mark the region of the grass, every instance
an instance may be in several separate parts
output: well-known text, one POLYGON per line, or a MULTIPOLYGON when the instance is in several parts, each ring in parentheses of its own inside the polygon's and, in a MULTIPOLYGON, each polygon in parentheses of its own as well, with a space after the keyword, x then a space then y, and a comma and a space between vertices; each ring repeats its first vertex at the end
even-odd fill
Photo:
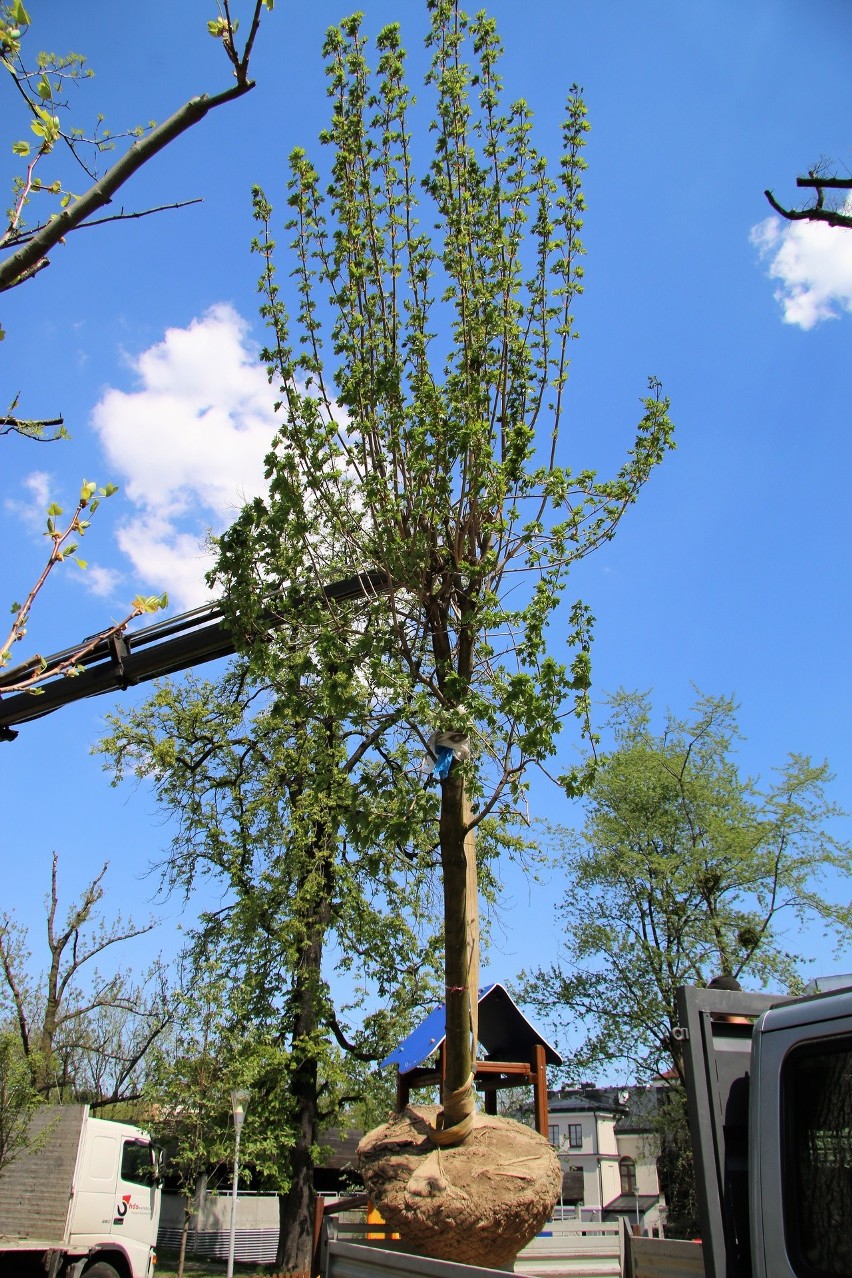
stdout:
MULTIPOLYGON (((227 1266, 225 1260, 199 1260, 187 1258, 184 1265, 184 1278, 224 1278, 227 1266)), ((178 1258, 176 1254, 162 1254, 158 1252, 156 1271, 156 1278, 176 1278, 177 1272, 178 1258)), ((235 1278, 258 1278, 271 1272, 268 1266, 235 1262, 234 1269, 235 1278)))

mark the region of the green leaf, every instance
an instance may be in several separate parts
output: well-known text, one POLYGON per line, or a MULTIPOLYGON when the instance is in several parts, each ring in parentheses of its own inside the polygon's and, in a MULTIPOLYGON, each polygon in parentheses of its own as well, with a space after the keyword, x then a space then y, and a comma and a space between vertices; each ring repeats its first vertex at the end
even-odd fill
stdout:
POLYGON ((75 558, 75 562, 80 568, 85 570, 88 566, 88 562, 80 558, 75 558))
POLYGON ((160 596, 147 596, 149 597, 138 596, 133 600, 132 605, 135 610, 140 613, 153 613, 167 607, 168 601, 168 597, 165 592, 160 596))
POLYGON ((21 0, 13 0, 11 7, 11 17, 13 22, 19 26, 31 26, 31 19, 21 0))
POLYGON ((20 140, 13 143, 12 148, 13 153, 24 158, 30 155, 31 149, 30 144, 24 140, 20 140))
POLYGON ((36 87, 39 94, 42 99, 48 99, 52 97, 52 91, 51 86, 46 76, 43 76, 38 82, 36 87))
POLYGON ((54 517, 61 516, 63 512, 63 508, 56 503, 51 503, 47 509, 47 515, 54 517))

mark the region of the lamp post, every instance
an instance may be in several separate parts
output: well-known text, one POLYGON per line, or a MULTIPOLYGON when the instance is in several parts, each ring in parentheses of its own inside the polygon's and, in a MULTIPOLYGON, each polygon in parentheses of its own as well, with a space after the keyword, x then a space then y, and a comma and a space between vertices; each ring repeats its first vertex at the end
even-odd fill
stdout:
POLYGON ((229 1246, 227 1269, 227 1278, 233 1278, 238 1187, 239 1153, 241 1132, 251 1094, 248 1089, 236 1089, 231 1092, 231 1097, 235 1131, 235 1148, 229 1246))

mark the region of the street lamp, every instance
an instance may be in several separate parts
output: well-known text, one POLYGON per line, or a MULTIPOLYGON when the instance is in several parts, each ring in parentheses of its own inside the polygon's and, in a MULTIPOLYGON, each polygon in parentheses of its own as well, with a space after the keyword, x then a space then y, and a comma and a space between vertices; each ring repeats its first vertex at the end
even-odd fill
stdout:
POLYGON ((238 1187, 239 1153, 241 1132, 251 1094, 248 1089, 236 1089, 231 1092, 232 1109, 235 1131, 235 1148, 229 1246, 227 1269, 227 1278, 233 1278, 238 1187))

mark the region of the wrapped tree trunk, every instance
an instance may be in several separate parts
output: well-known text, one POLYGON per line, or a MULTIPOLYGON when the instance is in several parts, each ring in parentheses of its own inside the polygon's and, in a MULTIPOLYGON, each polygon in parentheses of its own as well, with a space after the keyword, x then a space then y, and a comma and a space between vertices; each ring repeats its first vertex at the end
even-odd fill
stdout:
POLYGON ((446 1075, 442 1113, 432 1139, 443 1146, 460 1143, 472 1130, 475 1105, 473 1079, 477 1043, 479 947, 478 897, 475 835, 470 825, 471 815, 464 775, 454 764, 450 774, 442 783, 440 838, 444 903, 446 1003, 446 1075))

